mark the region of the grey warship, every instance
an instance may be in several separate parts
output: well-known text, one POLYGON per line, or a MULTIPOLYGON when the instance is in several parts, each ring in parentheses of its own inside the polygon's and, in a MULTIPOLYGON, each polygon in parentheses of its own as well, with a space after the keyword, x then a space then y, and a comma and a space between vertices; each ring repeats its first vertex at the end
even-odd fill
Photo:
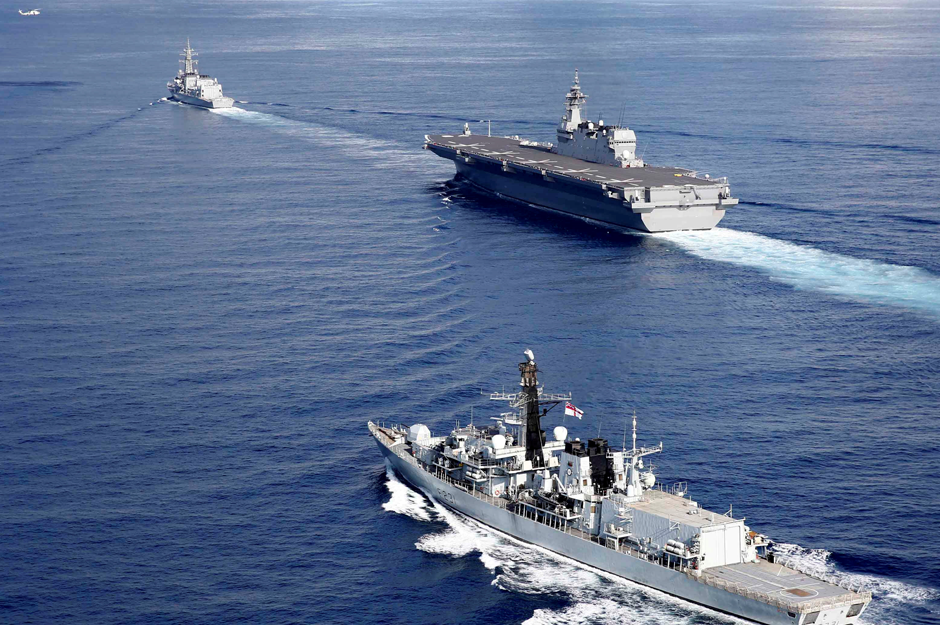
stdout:
POLYGON ((201 74, 197 71, 198 61, 193 58, 196 54, 187 39, 186 47, 182 52, 180 62, 182 66, 175 77, 166 84, 170 94, 170 99, 189 104, 206 108, 229 108, 233 106, 234 100, 223 95, 221 85, 215 78, 201 74))
POLYGON ((368 427, 386 461, 406 481, 445 506, 507 534, 604 571, 712 609, 768 625, 855 625, 871 600, 871 592, 836 585, 792 566, 774 552, 769 538, 752 530, 730 510, 725 514, 708 511, 690 497, 686 482, 664 487, 643 459, 663 451, 663 445, 637 447, 637 421, 634 413, 632 447, 616 450, 600 437, 585 441, 569 437, 565 426, 554 427, 552 440, 547 440, 541 421, 550 409, 565 403, 565 413, 581 418, 569 394, 549 394, 539 385, 534 354, 526 349, 518 393, 494 392, 489 399, 508 403, 511 410, 493 418, 493 425, 459 426, 448 435, 433 437, 425 424, 391 425, 368 422, 368 427))
POLYGON ((577 70, 573 85, 566 96, 565 113, 556 129, 557 144, 539 143, 518 138, 471 134, 467 123, 460 134, 425 135, 424 148, 455 162, 458 175, 471 183, 503 198, 621 228, 650 232, 711 229, 723 218, 727 209, 739 203, 731 194, 727 178, 714 178, 683 168, 649 166, 636 154, 637 136, 630 128, 582 119, 581 110, 587 96, 581 92, 577 70))

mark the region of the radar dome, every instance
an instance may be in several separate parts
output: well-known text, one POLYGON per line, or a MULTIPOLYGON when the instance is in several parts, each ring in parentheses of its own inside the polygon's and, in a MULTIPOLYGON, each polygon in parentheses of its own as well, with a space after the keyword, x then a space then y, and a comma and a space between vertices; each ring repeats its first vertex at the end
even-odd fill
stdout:
POLYGON ((414 424, 409 429, 408 440, 412 442, 420 442, 430 440, 430 431, 424 424, 414 424))
POLYGON ((562 426, 558 426, 553 429, 554 436, 556 441, 565 441, 567 437, 567 433, 568 433, 566 428, 562 426))
POLYGON ((641 479, 643 484, 647 489, 652 488, 655 483, 656 479, 654 474, 650 471, 642 474, 641 479))
POLYGON ((497 434, 492 437, 491 441, 494 450, 499 450, 503 449, 506 445, 506 437, 500 434, 497 434))

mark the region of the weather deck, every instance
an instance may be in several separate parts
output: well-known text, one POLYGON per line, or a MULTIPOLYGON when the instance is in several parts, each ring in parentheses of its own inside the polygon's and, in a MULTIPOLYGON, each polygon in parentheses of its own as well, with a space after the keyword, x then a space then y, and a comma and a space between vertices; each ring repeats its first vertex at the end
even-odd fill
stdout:
POLYGON ((628 189, 671 186, 712 186, 722 183, 717 179, 707 179, 693 176, 691 170, 666 167, 651 167, 623 168, 589 162, 553 153, 548 148, 521 144, 524 140, 502 137, 491 137, 480 135, 428 135, 428 147, 433 150, 442 148, 447 151, 459 151, 455 156, 467 156, 493 160, 507 165, 538 169, 556 176, 569 177, 583 181, 588 181, 614 188, 628 189))
POLYGON ((696 505, 690 506, 690 500, 668 493, 655 490, 645 491, 643 498, 639 501, 626 504, 628 507, 640 510, 694 527, 707 527, 740 521, 729 516, 704 509, 696 505))

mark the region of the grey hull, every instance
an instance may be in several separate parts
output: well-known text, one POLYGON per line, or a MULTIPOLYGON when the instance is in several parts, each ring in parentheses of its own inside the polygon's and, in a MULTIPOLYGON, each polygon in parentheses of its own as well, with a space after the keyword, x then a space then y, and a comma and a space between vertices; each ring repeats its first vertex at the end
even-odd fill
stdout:
POLYGON ((549 182, 535 176, 507 175, 496 169, 489 171, 478 164, 469 165, 455 160, 457 172, 471 183, 504 198, 599 223, 642 232, 662 232, 680 230, 706 230, 714 228, 726 213, 711 206, 684 209, 658 209, 653 213, 638 214, 625 209, 621 201, 606 198, 594 193, 588 195, 576 186, 556 181, 549 182))
POLYGON ((234 100, 228 97, 218 98, 214 100, 206 100, 188 95, 183 93, 171 93, 170 99, 205 108, 230 108, 234 105, 234 100))
POLYGON ((640 584, 715 610, 769 625, 794 625, 800 622, 800 614, 792 615, 781 609, 722 589, 707 585, 686 574, 608 548, 515 514, 486 502, 437 478, 414 465, 411 457, 400 455, 376 438, 379 449, 399 474, 412 485, 428 494, 442 504, 482 523, 523 541, 531 543, 590 566, 640 584))
POLYGON ((738 203, 731 196, 725 179, 716 180, 697 177, 687 170, 659 167, 621 168, 587 162, 529 145, 519 139, 470 135, 435 135, 426 137, 425 148, 454 162, 458 174, 475 185, 505 198, 606 225, 646 232, 712 229, 724 216, 727 208, 738 203))

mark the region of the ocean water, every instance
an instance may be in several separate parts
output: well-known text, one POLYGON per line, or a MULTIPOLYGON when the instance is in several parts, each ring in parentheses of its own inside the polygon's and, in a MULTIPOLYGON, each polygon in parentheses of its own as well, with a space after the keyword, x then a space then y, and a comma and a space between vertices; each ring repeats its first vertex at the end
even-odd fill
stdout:
POLYGON ((662 481, 688 480, 693 497, 714 510, 733 508, 807 566, 874 591, 868 625, 940 622, 940 566, 933 539, 940 521, 940 179, 940 9, 929 1, 502 2, 116 1, 52 1, 33 19, 6 5, 0 18, 0 445, 0 623, 549 623, 722 624, 736 621, 527 546, 445 510, 390 474, 364 427, 369 418, 422 423, 443 432, 456 420, 484 419, 500 410, 479 393, 514 385, 522 349, 534 349, 548 389, 572 392, 585 420, 567 424, 573 435, 621 438, 626 417, 637 410, 641 441, 665 443, 656 471, 662 481), (454 179, 453 164, 421 150, 422 136, 492 119, 493 132, 550 140, 575 68, 579 68, 591 118, 621 116, 637 131, 644 159, 729 176, 740 203, 715 231, 648 236, 611 231, 480 196, 454 179), (239 108, 209 112, 161 101, 186 36, 239 108))

